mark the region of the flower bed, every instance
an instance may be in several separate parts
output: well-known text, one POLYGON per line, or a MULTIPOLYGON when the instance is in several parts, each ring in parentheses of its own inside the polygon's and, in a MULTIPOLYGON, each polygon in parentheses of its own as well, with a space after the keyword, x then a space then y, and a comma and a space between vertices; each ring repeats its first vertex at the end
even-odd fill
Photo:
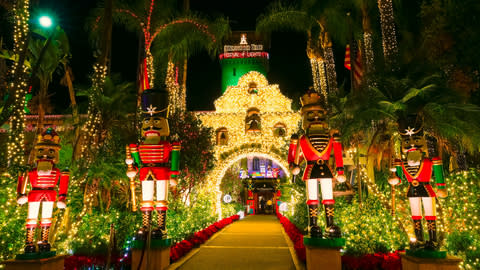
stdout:
POLYGON ((386 270, 401 270, 401 259, 398 251, 388 253, 383 253, 379 252, 374 254, 367 254, 360 257, 356 257, 347 255, 342 255, 342 265, 344 269, 351 270, 383 269, 386 270))
MULTIPOLYGON (((356 257, 348 255, 342 255, 342 267, 347 270, 354 269, 374 269, 397 270, 401 270, 401 262, 399 252, 397 251, 391 253, 383 253, 379 252, 374 254, 367 254, 360 257, 356 257)), ((285 231, 294 244, 294 248, 297 256, 301 261, 306 261, 306 251, 303 242, 303 234, 290 220, 278 212, 277 216, 283 226, 285 231)))
POLYGON ((299 229, 287 218, 281 214, 277 212, 277 217, 279 218, 280 222, 283 226, 285 231, 291 240, 294 244, 294 248, 296 252, 297 257, 302 261, 306 261, 306 252, 305 247, 303 243, 303 235, 299 229))
POLYGON ((204 229, 193 234, 193 236, 187 239, 181 241, 172 246, 170 250, 170 258, 171 262, 176 261, 189 252, 192 248, 197 247, 205 242, 214 234, 223 228, 227 225, 239 219, 239 215, 233 215, 233 216, 226 218, 216 222, 204 229))

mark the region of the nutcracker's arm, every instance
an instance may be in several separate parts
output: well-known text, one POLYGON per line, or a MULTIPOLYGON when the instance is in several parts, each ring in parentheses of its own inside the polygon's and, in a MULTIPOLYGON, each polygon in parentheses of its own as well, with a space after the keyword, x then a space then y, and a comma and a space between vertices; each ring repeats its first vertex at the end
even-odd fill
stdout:
POLYGON ((131 157, 132 157, 135 163, 139 168, 142 163, 141 162, 141 161, 138 150, 138 146, 135 144, 131 144, 129 145, 130 151, 131 157))
POLYGON ((396 173, 399 178, 399 183, 401 183, 401 180, 405 178, 402 166, 402 161, 399 159, 395 159, 393 163, 396 173))
POLYGON ((446 185, 443 172, 443 167, 442 160, 438 157, 436 157, 432 159, 433 167, 433 172, 435 177, 435 181, 438 189, 445 189, 446 187, 446 185))
POLYGON ((299 165, 300 161, 300 151, 301 151, 299 143, 299 138, 297 134, 293 134, 291 137, 291 139, 289 147, 288 157, 288 161, 290 168, 293 168, 299 165))
POLYGON ((70 175, 68 170, 65 170, 60 173, 59 193, 58 201, 65 201, 67 196, 69 181, 70 175))
POLYGON ((394 159, 392 162, 392 165, 390 169, 391 173, 391 174, 388 179, 389 184, 393 186, 400 184, 403 176, 402 162, 398 159, 394 159))
POLYGON ((172 178, 176 178, 177 177, 179 173, 180 157, 180 153, 181 147, 180 142, 173 142, 172 146, 171 159, 171 171, 170 173, 172 178))
POLYGON ((27 185, 28 183, 29 175, 26 171, 25 173, 23 173, 18 176, 17 191, 18 196, 25 196, 26 192, 27 185))
POLYGON ((333 148, 335 160, 336 170, 339 176, 344 174, 343 158, 342 149, 342 145, 340 141, 340 137, 338 133, 335 133, 333 136, 333 148))

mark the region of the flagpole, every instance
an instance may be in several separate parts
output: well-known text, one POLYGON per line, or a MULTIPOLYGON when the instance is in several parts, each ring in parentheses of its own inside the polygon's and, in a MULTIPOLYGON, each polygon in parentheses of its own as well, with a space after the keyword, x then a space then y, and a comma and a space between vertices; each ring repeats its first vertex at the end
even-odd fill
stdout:
POLYGON ((350 67, 351 67, 349 71, 350 71, 350 77, 351 91, 352 93, 355 91, 354 84, 353 71, 354 73, 354 62, 356 58, 355 53, 353 38, 352 24, 351 19, 351 13, 349 12, 347 12, 347 18, 348 34, 350 46, 350 67))

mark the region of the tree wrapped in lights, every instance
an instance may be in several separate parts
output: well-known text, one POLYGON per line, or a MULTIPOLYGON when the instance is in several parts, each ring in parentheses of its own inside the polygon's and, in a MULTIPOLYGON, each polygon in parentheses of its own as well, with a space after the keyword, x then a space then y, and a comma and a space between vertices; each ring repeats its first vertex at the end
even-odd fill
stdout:
POLYGON ((15 61, 11 71, 14 78, 13 82, 9 86, 10 92, 9 99, 11 99, 11 103, 6 103, 2 112, 5 115, 4 120, 8 119, 9 110, 10 104, 13 104, 10 126, 9 142, 7 151, 8 157, 9 167, 15 169, 24 164, 25 160, 24 155, 24 144, 25 114, 24 110, 25 106, 25 96, 27 92, 27 68, 24 61, 26 57, 29 31, 29 0, 15 1, 13 8, 15 16, 14 37, 14 54, 19 56, 18 61, 15 61))
MULTIPOLYGON (((174 109, 179 108, 185 110, 186 94, 186 62, 190 53, 199 47, 203 47, 215 52, 223 36, 229 31, 226 20, 220 18, 213 22, 208 22, 204 19, 187 11, 180 15, 175 4, 154 0, 136 1, 137 2, 120 1, 113 7, 113 21, 124 26, 129 30, 140 33, 141 39, 139 49, 140 60, 137 71, 138 80, 147 75, 150 86, 155 87, 155 66, 153 54, 162 56, 164 64, 168 62, 166 83, 171 97, 177 103, 171 103, 174 109), (175 62, 180 59, 184 61, 182 69, 182 85, 178 87, 178 70, 175 62), (160 41, 161 45, 152 52, 152 45, 156 39, 162 39, 162 35, 165 42, 160 41), (175 71, 173 77, 169 72, 169 68, 172 63, 175 71)), ((97 23, 108 17, 97 14, 91 22, 92 28, 96 28, 97 23)), ((140 106, 140 95, 143 90, 139 87, 137 98, 137 106, 140 106)))
POLYGON ((382 37, 382 42, 384 54, 384 60, 388 67, 393 68, 396 61, 398 50, 396 31, 393 6, 393 0, 378 0, 378 6, 380 13, 380 17, 382 37))

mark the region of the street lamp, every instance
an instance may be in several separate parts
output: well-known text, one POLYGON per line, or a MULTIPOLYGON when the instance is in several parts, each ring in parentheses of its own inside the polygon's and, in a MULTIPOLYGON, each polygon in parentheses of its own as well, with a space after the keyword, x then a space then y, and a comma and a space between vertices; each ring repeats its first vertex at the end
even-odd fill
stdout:
MULTIPOLYGON (((51 29, 48 35, 48 37, 42 49, 34 66, 33 65, 32 71, 30 75, 30 84, 29 84, 31 87, 34 78, 41 62, 48 47, 55 32, 55 29, 51 29)), ((38 21, 40 26, 48 31, 53 25, 53 21, 51 17, 46 15, 44 15, 39 17, 38 21)))
POLYGON ((51 17, 44 15, 39 18, 39 24, 44 28, 49 28, 51 27, 53 23, 51 17))

